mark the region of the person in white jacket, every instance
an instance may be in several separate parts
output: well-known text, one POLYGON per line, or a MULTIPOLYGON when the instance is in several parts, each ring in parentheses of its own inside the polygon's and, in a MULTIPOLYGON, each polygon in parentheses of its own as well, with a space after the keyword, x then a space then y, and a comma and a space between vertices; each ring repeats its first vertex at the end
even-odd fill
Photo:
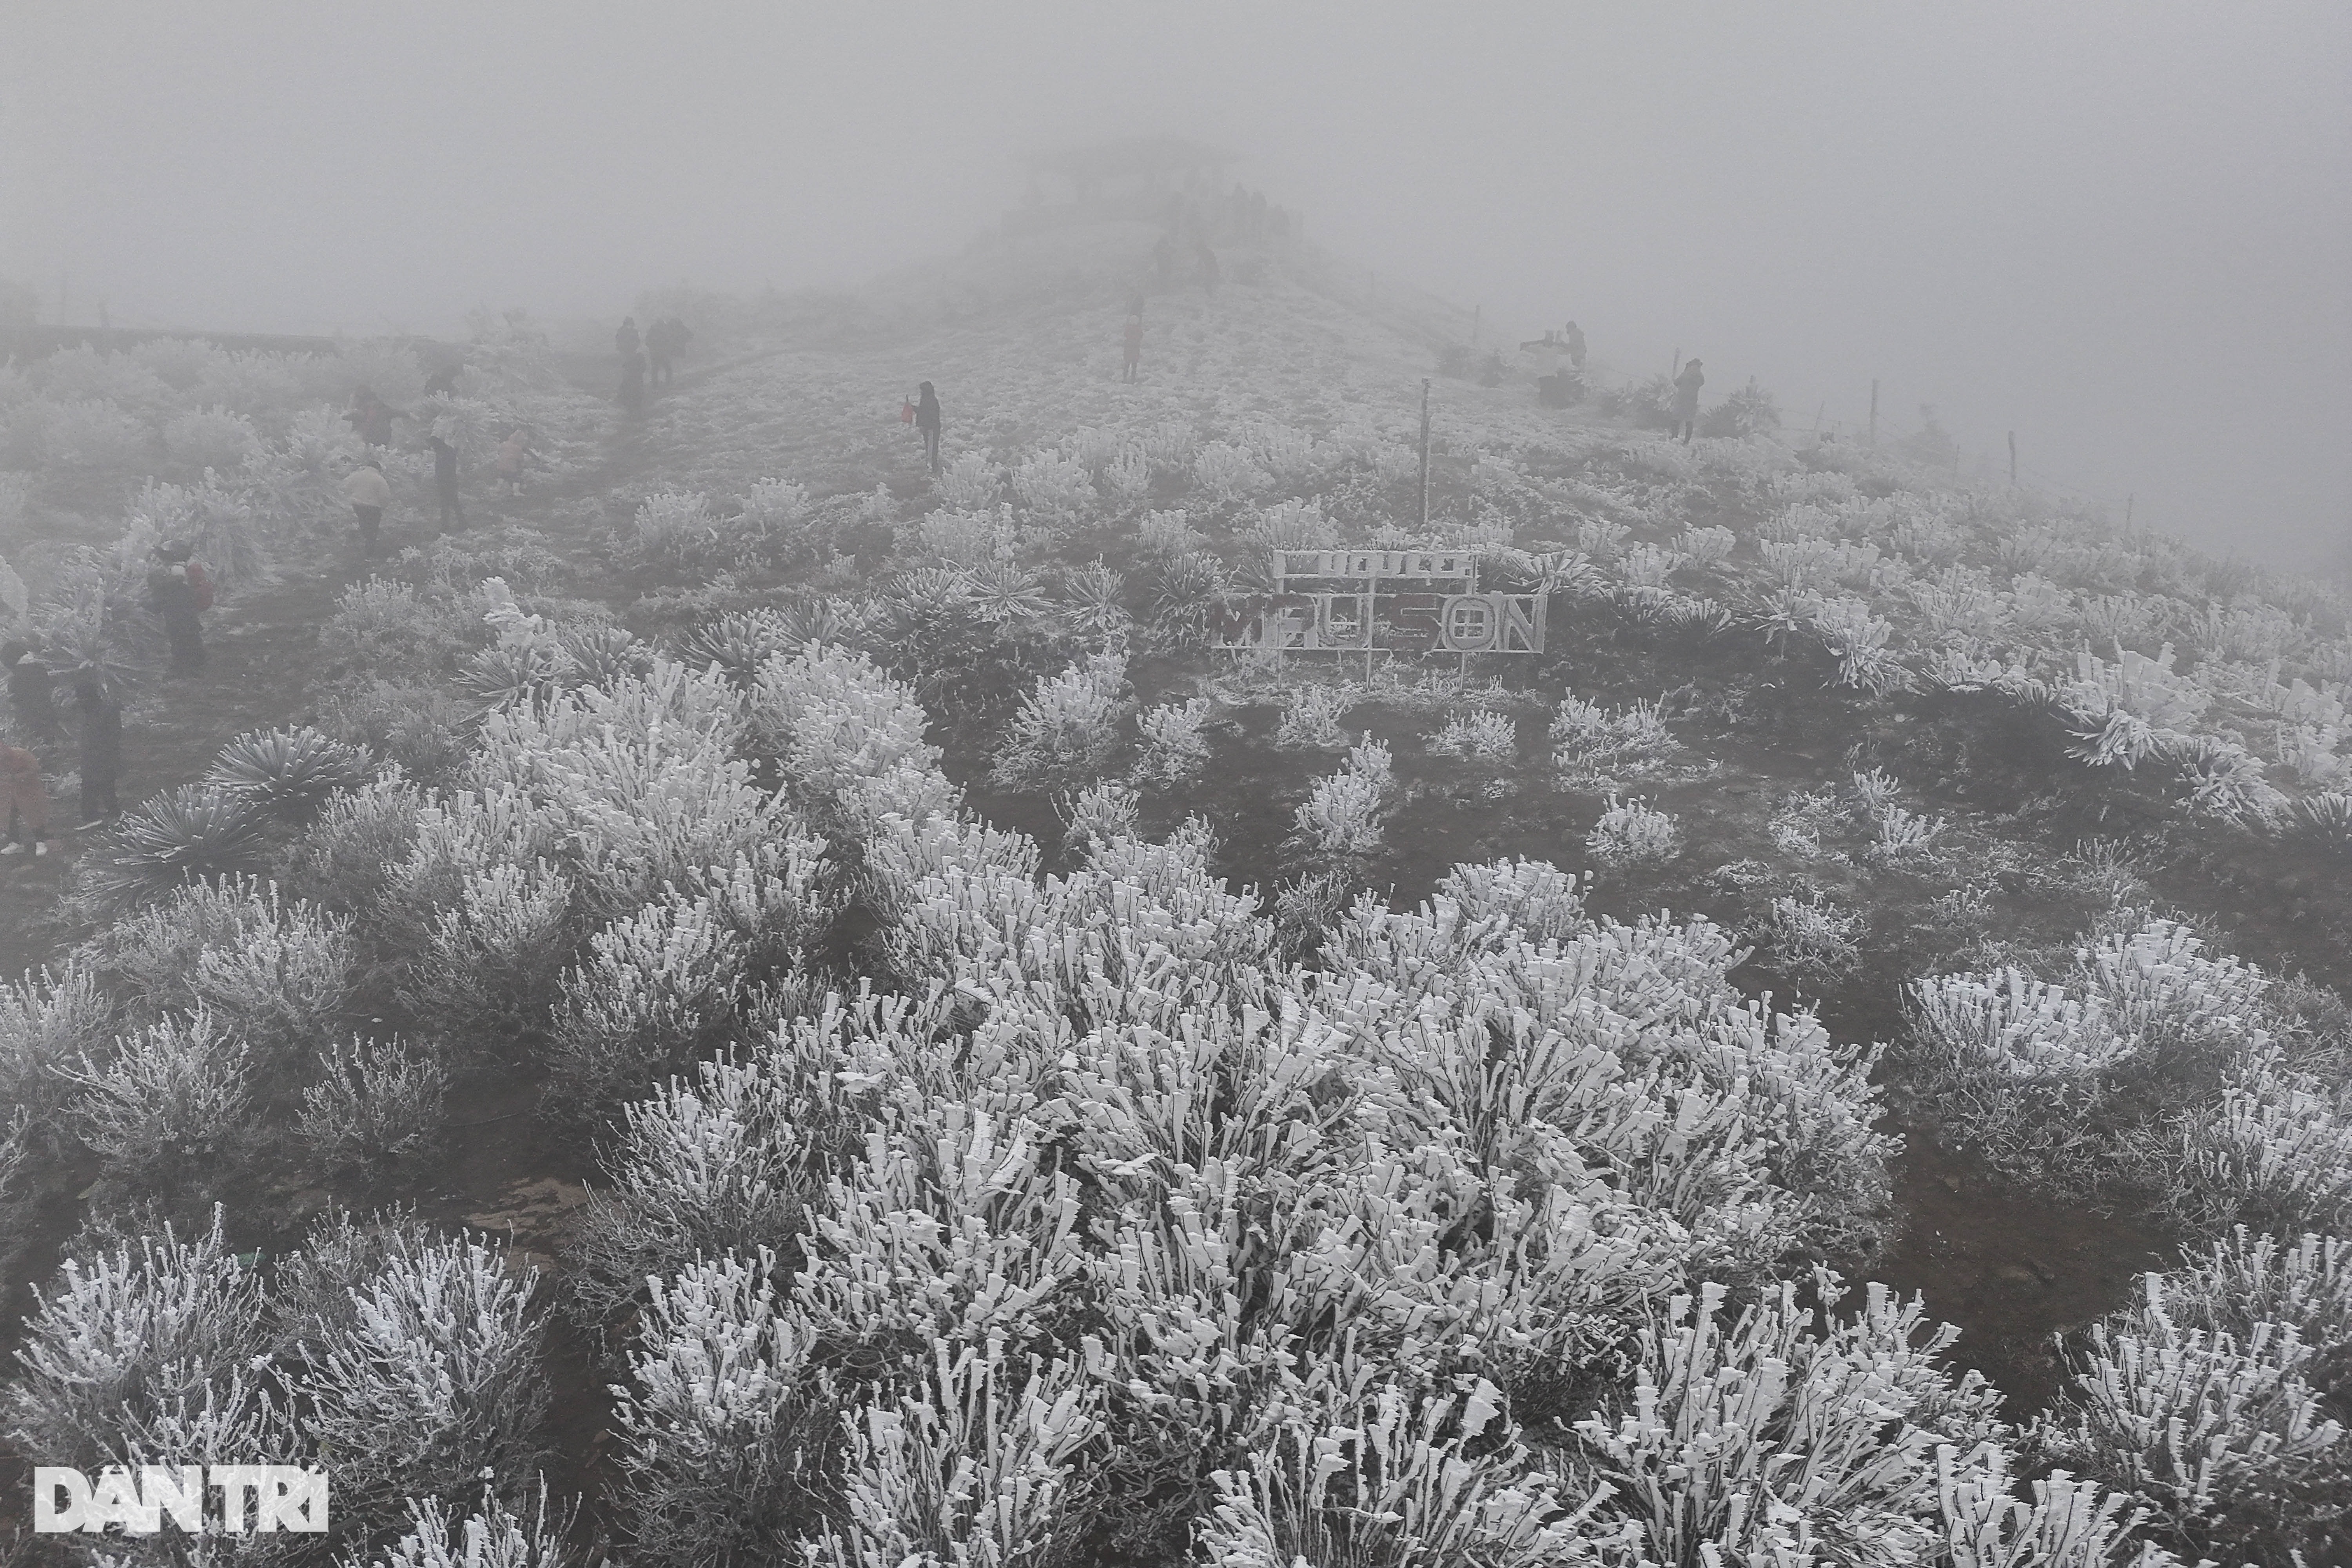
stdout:
POLYGON ((356 516, 364 554, 372 559, 379 553, 379 531, 383 515, 390 499, 390 486, 376 462, 371 458, 357 463, 344 483, 344 493, 356 516))

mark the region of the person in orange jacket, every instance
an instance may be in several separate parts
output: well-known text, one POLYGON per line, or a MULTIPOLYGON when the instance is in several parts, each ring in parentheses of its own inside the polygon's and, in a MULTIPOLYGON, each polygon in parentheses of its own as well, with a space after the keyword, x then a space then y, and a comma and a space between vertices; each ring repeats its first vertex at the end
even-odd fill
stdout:
POLYGON ((28 844, 34 857, 47 855, 47 832, 48 802, 38 760, 30 751, 0 742, 0 803, 5 803, 8 842, 0 847, 0 855, 22 854, 28 844))

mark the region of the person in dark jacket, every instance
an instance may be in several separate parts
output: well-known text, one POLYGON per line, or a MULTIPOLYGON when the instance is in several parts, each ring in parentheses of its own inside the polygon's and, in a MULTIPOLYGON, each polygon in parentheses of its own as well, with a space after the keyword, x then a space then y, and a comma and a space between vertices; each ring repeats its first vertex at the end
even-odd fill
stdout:
POLYGON ((383 446, 391 443, 395 412, 369 388, 362 386, 356 391, 352 409, 344 416, 361 439, 371 446, 383 446))
POLYGON ((935 477, 941 471, 940 455, 941 409, 932 383, 926 381, 920 384, 915 422, 923 438, 928 461, 935 477))
POLYGON ((76 831, 88 832, 104 826, 121 813, 116 789, 121 763, 121 707, 105 679, 94 672, 86 671, 77 677, 73 689, 74 704, 79 721, 79 756, 81 822, 76 831))
POLYGON ((58 735, 59 722, 54 700, 54 685, 51 672, 28 643, 19 639, 0 646, 0 664, 5 664, 10 703, 17 719, 32 735, 47 740, 58 735))
POLYGON ((1674 408, 1675 430, 1673 438, 1679 438, 1683 444, 1688 444, 1695 431, 1699 393, 1705 380, 1700 360, 1695 358, 1687 362, 1675 380, 1675 395, 1674 408))
POLYGON ((427 439, 436 458, 436 487, 439 506, 441 528, 446 531, 462 531, 467 526, 458 483, 458 455, 457 447, 428 432, 427 439))
POLYGON ((633 317, 627 317, 616 331, 614 339, 617 352, 624 360, 639 352, 641 345, 640 334, 633 317))
POLYGON ((463 359, 452 359, 442 363, 425 382, 422 393, 426 397, 455 395, 457 382, 464 368, 463 359))
POLYGON ((1580 372, 1586 363, 1587 347, 1585 336, 1577 323, 1572 321, 1567 324, 1564 336, 1567 355, 1572 367, 1580 372))
POLYGON ((202 669, 206 660, 195 586, 190 580, 188 568, 193 556, 193 547, 179 541, 156 545, 146 584, 149 605, 163 620, 171 648, 171 671, 175 674, 191 674, 202 669))

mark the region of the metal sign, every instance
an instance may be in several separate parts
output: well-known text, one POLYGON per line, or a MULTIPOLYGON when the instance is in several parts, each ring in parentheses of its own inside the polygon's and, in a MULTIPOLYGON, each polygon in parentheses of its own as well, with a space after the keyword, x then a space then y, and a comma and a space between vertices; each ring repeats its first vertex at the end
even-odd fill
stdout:
POLYGON ((1222 628, 1216 647, 1229 651, 1426 654, 1539 654, 1544 648, 1544 595, 1479 592, 1474 554, 1457 550, 1276 552, 1271 563, 1278 589, 1254 616, 1234 617, 1222 628))

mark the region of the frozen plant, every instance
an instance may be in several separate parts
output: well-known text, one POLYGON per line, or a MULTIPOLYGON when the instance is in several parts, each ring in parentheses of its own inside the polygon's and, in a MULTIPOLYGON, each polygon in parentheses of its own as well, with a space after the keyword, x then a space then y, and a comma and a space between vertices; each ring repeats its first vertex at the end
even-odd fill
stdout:
POLYGON ((1296 688, 1287 692, 1273 743, 1278 748, 1328 750, 1346 745, 1348 737, 1340 721, 1352 704, 1349 688, 1308 685, 1296 688))
POLYGON ((1206 542, 1205 537, 1189 526, 1185 510, 1178 510, 1171 511, 1150 511, 1145 513, 1138 527, 1138 547, 1144 554, 1155 556, 1173 556, 1192 553, 1206 542))
POLYGON ((1202 445, 1192 461, 1192 477, 1196 487, 1213 505, 1244 501, 1270 486, 1273 480, 1248 448, 1214 439, 1202 445))
POLYGON ((1880 768, 1856 772, 1852 775, 1853 795, 1860 810, 1865 815, 1873 816, 1895 803, 1901 791, 1901 782, 1880 768))
POLYGON ((443 1126, 449 1076, 435 1053, 399 1043, 353 1037, 349 1044, 335 1043, 324 1053, 320 1082, 306 1089, 295 1135, 327 1167, 416 1157, 428 1151, 443 1126))
POLYGON ((975 512, 987 511, 997 504, 1003 483, 1003 471, 990 462, 984 453, 964 452, 947 463, 936 487, 948 507, 960 511, 975 512))
POLYGON ((92 1257, 68 1258, 52 1286, 32 1288, 35 1306, 25 1321, 25 1343, 16 1354, 23 1372, 0 1394, 6 1435, 25 1452, 86 1469, 129 1459, 124 1440, 152 1417, 235 1391, 248 1419, 260 1401, 235 1381, 262 1347, 262 1289, 256 1275, 226 1241, 221 1209, 215 1207, 208 1230, 184 1242, 167 1222, 160 1235, 92 1257))
POLYGON ((91 889, 100 903, 121 910, 134 908, 189 884, 259 869, 263 858, 266 814, 248 795, 213 784, 184 784, 152 796, 121 816, 107 847, 99 854, 91 889))
POLYGON ((344 1300, 289 1326, 305 1364, 298 1380, 305 1398, 297 1418, 306 1436, 334 1458, 334 1501, 339 1517, 378 1529, 396 1521, 409 1498, 480 1496, 486 1474, 527 1475, 541 1455, 537 1430, 550 1396, 541 1363, 545 1316, 533 1306, 541 1278, 536 1268, 509 1268, 499 1249, 471 1236, 438 1237, 412 1226, 389 1223, 367 1238, 367 1264, 344 1286, 344 1300))
POLYGON ((410 1500, 411 1528, 399 1540, 348 1561, 350 1568, 572 1568, 578 1560, 564 1543, 569 1517, 551 1511, 545 1482, 541 1479, 536 1507, 529 1515, 510 1510, 495 1496, 489 1497, 479 1510, 455 1516, 439 1497, 410 1500))
POLYGON ((1065 823, 1066 844, 1090 848, 1139 837, 1140 795, 1130 786, 1107 780, 1091 785, 1076 795, 1056 803, 1056 811, 1065 823))
POLYGON ((1682 746, 1664 723, 1660 704, 1654 700, 1638 701, 1625 710, 1612 710, 1570 693, 1564 695, 1548 730, 1552 762, 1561 789, 1592 790, 1659 773, 1682 746))
POLYGON ((247 1047, 200 1005, 186 1015, 173 1015, 120 1040, 110 1060, 85 1056, 64 1074, 83 1091, 68 1108, 68 1125, 113 1173, 141 1189, 165 1190, 207 1168, 235 1162, 247 1151, 252 1095, 247 1047))
POLYGON ((201 781, 245 797, 267 814, 281 820, 305 821, 332 795, 367 783, 373 772, 364 754, 305 725, 271 731, 253 731, 237 737, 222 749, 201 781))
POLYGON ((740 986, 742 953, 735 936, 717 919, 709 898, 683 903, 671 897, 656 901, 594 933, 583 960, 563 974, 548 1050, 551 1103, 569 1121, 598 1119, 622 1099, 650 1084, 664 1067, 710 1042, 730 1020, 740 986))
POLYGON ((88 963, 69 961, 58 971, 26 974, 19 981, 0 983, 0 1103, 36 1116, 45 1133, 54 1126, 54 1116, 71 1089, 63 1070, 109 1040, 115 1006, 88 963))
POLYGON ((1077 787, 1096 780, 1110 769, 1120 742, 1118 728, 1128 703, 1125 655, 1107 650, 1071 666, 1059 675, 1040 679, 1008 723, 991 773, 996 787, 1013 793, 1077 787))
POLYGON ((1613 795, 1586 841, 1588 854, 1596 865, 1612 871, 1627 871, 1668 862, 1682 852, 1683 836, 1676 817, 1654 809, 1638 800, 1622 801, 1613 795))
POLYGON ((1350 751, 1340 771, 1315 780, 1307 801, 1296 809, 1291 844, 1310 863, 1329 868, 1362 860, 1377 853, 1383 840, 1387 817, 1393 805, 1394 786, 1387 748, 1369 738, 1350 751))
POLYGON ((1203 731, 1215 712, 1215 704, 1207 699, 1193 699, 1183 702, 1161 704, 1144 710, 1137 718, 1141 752, 1133 775, 1139 783, 1171 788, 1191 780, 1208 761, 1211 747, 1203 731))
POLYGON ((1933 854, 1933 843, 1946 826, 1942 819, 1913 813, 1899 805, 1887 805, 1872 815, 1875 831, 1871 848, 1879 858, 1894 864, 1927 858, 1933 854))
POLYGON ((1054 519, 1072 519, 1091 510, 1098 499, 1087 464, 1045 450, 1025 457, 1012 476, 1013 489, 1021 505, 1030 513, 1054 519))
POLYGON ((643 559, 661 561, 691 561, 703 555, 717 540, 718 521, 709 510, 707 497, 698 492, 656 492, 643 500, 634 517, 634 536, 629 540, 635 552, 643 559))
POLYGON ((1850 979, 1859 967, 1861 956, 1858 940, 1865 922, 1862 915, 1843 910, 1815 890, 1805 898, 1778 897, 1756 934, 1774 966, 1791 979, 1820 991, 1850 979))
POLYGON ((1488 710, 1479 710, 1450 715, 1430 745, 1432 754, 1485 763, 1505 763, 1516 760, 1517 753, 1517 729, 1509 714, 1488 710))

